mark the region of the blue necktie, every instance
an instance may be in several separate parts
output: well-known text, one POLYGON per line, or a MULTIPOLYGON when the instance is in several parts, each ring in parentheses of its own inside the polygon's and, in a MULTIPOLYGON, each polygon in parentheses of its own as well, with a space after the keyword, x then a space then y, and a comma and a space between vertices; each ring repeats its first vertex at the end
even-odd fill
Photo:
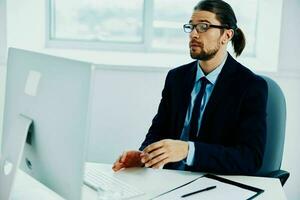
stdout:
POLYGON ((195 140, 197 136, 199 127, 198 128, 198 123, 200 115, 200 110, 201 104, 206 88, 206 87, 209 82, 206 78, 205 76, 201 78, 200 79, 201 86, 200 90, 197 95, 195 100, 194 101, 194 105, 192 113, 192 116, 190 122, 190 130, 189 137, 191 141, 195 141, 195 140))

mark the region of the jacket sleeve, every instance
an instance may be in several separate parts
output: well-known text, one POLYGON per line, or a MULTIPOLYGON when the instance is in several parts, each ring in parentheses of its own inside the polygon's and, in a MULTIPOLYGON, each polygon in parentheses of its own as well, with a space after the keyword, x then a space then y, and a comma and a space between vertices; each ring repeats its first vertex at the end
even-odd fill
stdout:
POLYGON ((167 74, 164 87, 162 91, 162 96, 158 109, 157 113, 153 119, 152 121, 152 125, 150 127, 145 139, 142 144, 139 150, 142 150, 150 144, 157 141, 167 138, 167 132, 168 122, 169 124, 168 118, 170 110, 170 82, 171 71, 167 74))
POLYGON ((206 171, 224 174, 254 174, 261 166, 263 158, 266 139, 266 109, 268 89, 267 84, 261 77, 255 81, 246 89, 241 102, 239 117, 236 127, 237 138, 234 138, 236 146, 227 146, 216 144, 212 144, 200 142, 195 142, 195 152, 194 163, 191 170, 194 171, 206 171))

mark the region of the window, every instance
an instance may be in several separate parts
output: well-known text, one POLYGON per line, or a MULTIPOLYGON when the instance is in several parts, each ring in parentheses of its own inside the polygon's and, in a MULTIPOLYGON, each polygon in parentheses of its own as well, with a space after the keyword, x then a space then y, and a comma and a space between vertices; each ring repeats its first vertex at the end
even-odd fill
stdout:
POLYGON ((150 31, 153 33, 153 37, 151 39, 151 48, 155 49, 166 50, 179 50, 186 49, 188 45, 188 39, 187 34, 183 32, 182 26, 189 21, 194 6, 197 4, 198 0, 190 0, 186 1, 178 0, 172 0, 170 3, 170 0, 153 0, 153 10, 152 8, 153 15, 153 19, 151 29, 150 31))
MULTIPOLYGON (((63 42, 67 41, 80 44, 82 42, 98 43, 99 46, 109 47, 112 42, 115 47, 119 46, 122 51, 122 45, 134 47, 140 47, 140 49, 162 51, 181 51, 187 48, 188 36, 182 31, 182 25, 188 22, 193 8, 199 0, 187 0, 183 2, 182 0, 132 0, 128 1, 108 0, 63 0, 50 0, 50 22, 50 34, 49 39, 63 42)), ((232 0, 229 2, 234 8, 241 24, 248 24, 241 28, 246 32, 248 44, 247 53, 253 54, 255 46, 256 20, 257 14, 257 0, 248 0, 246 1, 232 0)))
MULTIPOLYGON (((55 47, 104 50, 110 51, 114 50, 121 51, 139 52, 172 53, 186 53, 188 49, 188 35, 182 31, 182 25, 188 22, 194 7, 200 0, 126 0, 123 1, 117 0, 48 0, 47 29, 47 47, 55 47)), ((250 66, 268 68, 272 70, 277 69, 277 58, 279 49, 281 18, 282 0, 265 1, 261 0, 227 0, 234 10, 238 20, 238 25, 243 31, 246 36, 246 47, 242 55, 239 60, 246 65, 250 66)), ((232 52, 231 44, 228 51, 232 52)))
MULTIPOLYGON (((181 50, 187 47, 187 36, 182 30, 182 25, 189 21, 192 9, 197 4, 198 0, 192 0, 186 1, 182 4, 182 0, 172 0, 172 3, 170 5, 170 0, 154 0, 153 19, 153 24, 152 28, 153 34, 152 45, 151 47, 155 49, 174 49, 181 50)), ((248 26, 241 27, 247 36, 247 45, 246 54, 254 54, 256 30, 256 24, 258 0, 249 0, 245 1, 235 0, 227 1, 233 8, 240 24, 244 24, 248 26)))
POLYGON ((142 35, 143 29, 143 1, 139 0, 122 1, 102 0, 101 1, 93 0, 78 1, 74 0, 70 1, 56 1, 52 0, 52 4, 51 20, 52 18, 51 29, 51 39, 62 40, 87 41, 96 42, 94 41, 105 42, 117 42, 140 43, 143 39, 142 35))

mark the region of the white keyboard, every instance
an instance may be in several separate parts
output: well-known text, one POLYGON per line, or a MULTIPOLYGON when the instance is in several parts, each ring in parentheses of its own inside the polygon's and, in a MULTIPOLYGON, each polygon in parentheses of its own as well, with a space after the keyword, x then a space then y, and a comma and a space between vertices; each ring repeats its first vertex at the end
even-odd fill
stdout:
POLYGON ((93 189, 97 191, 99 190, 113 192, 117 193, 120 195, 119 199, 128 199, 139 196, 144 194, 144 192, 135 187, 128 184, 114 177, 108 175, 104 173, 100 170, 94 167, 87 167, 85 171, 84 184, 93 189))

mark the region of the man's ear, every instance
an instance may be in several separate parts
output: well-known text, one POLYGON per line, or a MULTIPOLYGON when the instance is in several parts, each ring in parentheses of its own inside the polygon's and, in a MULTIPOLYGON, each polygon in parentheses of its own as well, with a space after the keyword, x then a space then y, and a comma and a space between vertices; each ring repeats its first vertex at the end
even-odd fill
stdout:
POLYGON ((233 38, 234 34, 234 30, 232 29, 228 29, 224 32, 226 32, 226 37, 228 40, 229 41, 233 38))
POLYGON ((222 45, 223 44, 228 43, 233 37, 234 36, 234 32, 233 29, 225 29, 225 31, 223 35, 222 45))

